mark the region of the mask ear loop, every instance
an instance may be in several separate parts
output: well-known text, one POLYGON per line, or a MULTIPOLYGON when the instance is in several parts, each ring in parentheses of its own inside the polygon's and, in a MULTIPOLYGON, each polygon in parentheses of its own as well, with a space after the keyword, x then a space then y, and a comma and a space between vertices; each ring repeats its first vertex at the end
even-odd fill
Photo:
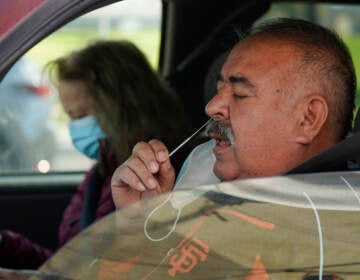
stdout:
MULTIPOLYGON (((160 238, 153 238, 148 234, 147 229, 147 225, 150 218, 155 212, 165 204, 168 202, 172 195, 172 193, 170 193, 166 200, 153 209, 149 214, 146 219, 144 223, 144 233, 147 238, 152 241, 157 242, 161 241, 165 239, 170 236, 175 229, 177 223, 180 217, 181 212, 181 208, 176 210, 178 210, 177 216, 172 227, 169 232, 164 236, 160 238)), ((170 157, 178 150, 183 146, 196 135, 205 127, 214 120, 210 118, 198 129, 190 136, 186 139, 169 154, 169 158, 170 157)))
POLYGON ((174 193, 170 193, 166 199, 152 210, 147 217, 144 223, 144 233, 146 237, 150 240, 154 242, 158 242, 164 240, 170 236, 174 231, 176 227, 178 221, 180 217, 181 212, 181 208, 179 209, 177 209, 177 216, 172 226, 172 227, 168 233, 162 237, 158 238, 153 238, 148 234, 147 227, 148 222, 151 216, 164 205, 169 201, 173 194, 174 193))

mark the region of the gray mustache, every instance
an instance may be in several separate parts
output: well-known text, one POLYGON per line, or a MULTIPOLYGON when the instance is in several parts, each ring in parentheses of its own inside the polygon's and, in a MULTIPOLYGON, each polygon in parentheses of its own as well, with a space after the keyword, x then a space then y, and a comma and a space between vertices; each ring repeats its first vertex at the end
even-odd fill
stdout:
POLYGON ((218 121, 214 120, 207 126, 206 131, 206 133, 209 137, 209 133, 214 133, 219 135, 227 141, 231 142, 233 145, 233 134, 231 126, 229 121, 218 121))

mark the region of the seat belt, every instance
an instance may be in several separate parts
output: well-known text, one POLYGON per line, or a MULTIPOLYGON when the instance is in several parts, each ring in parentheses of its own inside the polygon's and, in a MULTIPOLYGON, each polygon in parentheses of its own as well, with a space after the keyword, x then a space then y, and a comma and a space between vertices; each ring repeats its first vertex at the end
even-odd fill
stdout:
POLYGON ((104 180, 101 175, 99 171, 99 166, 97 165, 89 181, 88 187, 87 188, 83 206, 82 209, 80 221, 80 226, 82 230, 89 226, 95 220, 97 205, 98 202, 100 197, 102 185, 104 180))
POLYGON ((348 166, 348 161, 355 160, 360 157, 360 131, 359 133, 355 133, 336 144, 305 162, 299 165, 291 170, 285 174, 292 174, 322 172, 339 171, 350 170, 348 166))

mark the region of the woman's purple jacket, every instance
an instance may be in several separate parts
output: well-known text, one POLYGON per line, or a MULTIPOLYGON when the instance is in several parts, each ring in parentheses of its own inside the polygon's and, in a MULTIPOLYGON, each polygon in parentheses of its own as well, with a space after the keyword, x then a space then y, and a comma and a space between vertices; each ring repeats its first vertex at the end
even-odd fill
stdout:
MULTIPOLYGON (((2 230, 1 233, 3 240, 0 244, 0 267, 16 268, 21 269, 36 269, 53 254, 56 250, 51 250, 34 243, 22 234, 14 232, 10 230, 2 230)), ((79 233, 81 229, 80 224, 81 215, 87 188, 90 180, 95 170, 96 166, 95 164, 86 174, 84 179, 78 188, 64 212, 58 233, 58 244, 57 249, 61 247, 73 237, 79 233)), ((110 184, 112 175, 117 166, 116 162, 112 156, 103 161, 105 172, 104 179, 95 213, 95 221, 100 219, 115 209, 112 197, 110 184)), ((104 154, 101 158, 104 159, 104 154)))

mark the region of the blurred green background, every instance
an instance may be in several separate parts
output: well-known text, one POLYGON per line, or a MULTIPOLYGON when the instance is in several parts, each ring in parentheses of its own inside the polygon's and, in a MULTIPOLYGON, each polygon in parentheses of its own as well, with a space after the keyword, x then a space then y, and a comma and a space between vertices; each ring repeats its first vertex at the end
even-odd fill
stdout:
POLYGON ((356 104, 356 108, 360 108, 360 84, 359 80, 360 74, 360 38, 359 34, 354 36, 348 36, 343 38, 349 49, 352 55, 353 60, 354 62, 357 80, 357 85, 356 104))
MULTIPOLYGON (((42 66, 46 64, 49 60, 53 60, 74 50, 76 50, 85 46, 91 41, 101 39, 98 30, 95 28, 78 28, 80 29, 63 30, 59 30, 43 40, 29 51, 26 55, 36 60, 42 66)), ((159 55, 160 33, 159 28, 153 28, 151 29, 144 29, 132 32, 123 32, 112 30, 104 39, 120 39, 129 40, 133 42, 144 52, 152 66, 156 69, 159 55)))

